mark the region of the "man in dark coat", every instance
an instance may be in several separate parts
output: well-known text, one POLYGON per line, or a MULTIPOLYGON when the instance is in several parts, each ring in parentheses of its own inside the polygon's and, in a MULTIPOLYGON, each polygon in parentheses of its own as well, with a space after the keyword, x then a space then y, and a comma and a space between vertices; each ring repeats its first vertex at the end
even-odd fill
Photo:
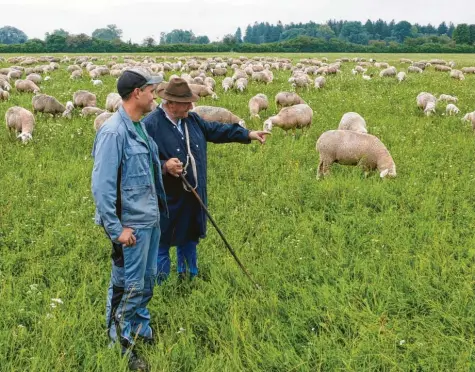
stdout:
POLYGON ((193 194, 183 184, 179 175, 183 174, 207 206, 207 142, 220 143, 237 142, 247 144, 254 140, 264 143, 267 132, 263 131, 250 131, 237 124, 225 124, 205 121, 195 113, 189 111, 193 107, 192 102, 196 102, 200 98, 192 92, 185 80, 178 78, 172 78, 169 83, 162 86, 157 93, 163 100, 161 105, 146 117, 143 121, 150 136, 154 139, 158 146, 169 213, 169 217, 161 215, 160 222, 161 234, 158 252, 158 283, 169 276, 170 270, 170 261, 169 250, 171 246, 177 246, 178 263, 177 268, 180 277, 185 277, 187 263, 191 278, 198 274, 196 251, 196 247, 200 239, 204 238, 206 234, 206 215, 193 194))

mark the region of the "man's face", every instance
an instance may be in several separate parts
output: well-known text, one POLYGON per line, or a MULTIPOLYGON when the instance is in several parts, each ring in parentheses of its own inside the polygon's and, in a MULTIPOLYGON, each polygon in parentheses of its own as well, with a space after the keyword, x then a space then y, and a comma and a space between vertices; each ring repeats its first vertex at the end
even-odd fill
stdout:
POLYGON ((153 102, 156 97, 155 93, 156 85, 149 85, 142 89, 143 90, 138 89, 137 101, 138 99, 137 104, 142 108, 143 112, 149 112, 152 110, 152 106, 153 102))
POLYGON ((170 111, 172 116, 173 116, 177 119, 183 119, 188 117, 188 111, 192 109, 193 107, 192 103, 190 102, 168 102, 168 107, 170 111))

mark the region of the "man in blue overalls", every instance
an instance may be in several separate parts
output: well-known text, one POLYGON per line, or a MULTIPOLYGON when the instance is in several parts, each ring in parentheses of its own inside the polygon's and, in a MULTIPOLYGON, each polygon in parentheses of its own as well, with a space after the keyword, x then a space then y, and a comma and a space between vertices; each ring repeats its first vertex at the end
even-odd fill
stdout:
POLYGON ((115 114, 105 122, 96 135, 93 148, 94 165, 92 173, 92 190, 96 206, 96 223, 103 226, 113 245, 111 282, 107 300, 107 325, 110 338, 114 341, 120 341, 123 353, 128 356, 130 370, 147 370, 147 364, 133 351, 134 341, 137 336, 151 342, 154 336, 150 324, 150 314, 146 306, 152 297, 157 272, 156 259, 160 235, 160 214, 167 215, 166 198, 163 185, 157 145, 148 134, 140 120, 144 113, 149 112, 153 103, 156 86, 162 79, 158 77, 152 77, 144 70, 126 70, 118 80, 117 89, 124 103, 115 114))

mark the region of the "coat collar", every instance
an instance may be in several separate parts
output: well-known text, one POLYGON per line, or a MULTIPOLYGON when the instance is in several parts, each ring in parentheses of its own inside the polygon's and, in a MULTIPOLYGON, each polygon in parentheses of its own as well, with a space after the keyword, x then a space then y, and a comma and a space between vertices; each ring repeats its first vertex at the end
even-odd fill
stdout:
MULTIPOLYGON (((126 127, 126 128, 131 136, 137 141, 142 143, 147 146, 147 144, 143 139, 142 137, 138 135, 137 131, 134 126, 133 122, 127 113, 121 105, 118 110, 119 115, 121 116, 122 120, 126 127)), ((143 124, 140 119, 140 125, 141 125, 144 132, 144 133, 148 133, 147 132, 143 124)))

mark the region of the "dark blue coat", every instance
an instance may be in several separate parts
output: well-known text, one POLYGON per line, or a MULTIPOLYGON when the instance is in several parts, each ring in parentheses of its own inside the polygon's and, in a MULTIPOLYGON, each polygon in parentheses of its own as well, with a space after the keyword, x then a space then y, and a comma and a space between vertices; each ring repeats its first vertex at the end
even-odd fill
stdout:
MULTIPOLYGON (((168 174, 163 174, 163 181, 167 198, 169 217, 161 213, 160 223, 161 231, 160 244, 176 246, 191 240, 198 241, 206 236, 206 215, 192 193, 184 190, 181 179, 168 174)), ((250 143, 249 136, 249 131, 236 124, 224 124, 216 122, 207 122, 194 113, 190 112, 188 118, 182 120, 182 128, 186 121, 190 138, 190 147, 196 162, 197 169, 198 187, 196 191, 206 206, 207 204, 207 142, 220 143, 238 142, 243 143, 250 143)), ((153 138, 158 146, 160 159, 162 167, 169 158, 178 158, 185 166, 187 153, 187 147, 184 134, 182 135, 176 126, 168 120, 163 109, 159 107, 142 120, 149 134, 153 138)), ((187 171, 186 178, 192 186, 195 186, 195 179, 190 161, 187 171)))

